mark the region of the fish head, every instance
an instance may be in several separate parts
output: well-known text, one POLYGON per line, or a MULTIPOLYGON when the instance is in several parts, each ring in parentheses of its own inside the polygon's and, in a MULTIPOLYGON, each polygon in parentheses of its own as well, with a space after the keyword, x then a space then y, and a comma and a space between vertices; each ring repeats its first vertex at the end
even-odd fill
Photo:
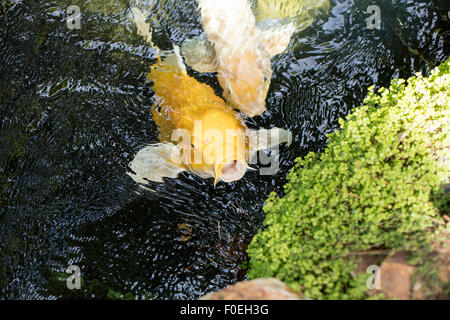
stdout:
POLYGON ((197 150, 200 145, 202 156, 202 160, 205 168, 213 168, 215 180, 214 185, 220 180, 227 182, 231 182, 241 179, 244 175, 248 167, 246 157, 248 145, 246 132, 247 128, 237 112, 232 111, 231 109, 211 108, 204 112, 201 118, 201 142, 199 141, 198 136, 194 136, 193 145, 197 150))
POLYGON ((226 69, 219 70, 218 75, 218 80, 221 86, 224 90, 223 97, 234 107, 240 110, 241 112, 250 117, 261 114, 266 110, 265 101, 269 87, 272 73, 269 55, 264 51, 256 48, 244 54, 226 57, 227 61, 225 61, 226 69))
POLYGON ((248 166, 245 162, 239 161, 235 159, 230 159, 230 161, 224 163, 216 164, 214 170, 215 173, 214 186, 221 180, 225 182, 231 182, 239 180, 245 175, 248 166))

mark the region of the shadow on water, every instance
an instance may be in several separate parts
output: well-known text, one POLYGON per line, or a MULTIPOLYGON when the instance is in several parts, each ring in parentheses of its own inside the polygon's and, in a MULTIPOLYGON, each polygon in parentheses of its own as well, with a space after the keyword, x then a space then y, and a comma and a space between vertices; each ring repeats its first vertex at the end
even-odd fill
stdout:
MULTIPOLYGON (((274 75, 268 97, 268 111, 261 116, 246 121, 253 128, 277 126, 290 129, 295 137, 293 145, 280 148, 280 169, 275 176, 261 176, 256 172, 248 172, 242 180, 229 184, 219 184, 214 190, 211 180, 203 180, 186 172, 164 184, 152 184, 156 192, 138 192, 138 187, 126 174, 128 164, 143 145, 156 142, 157 129, 151 118, 152 91, 145 79, 150 64, 154 62, 153 52, 135 32, 127 17, 128 1, 54 1, 7 0, 0 9, 0 298, 100 298, 121 296, 168 299, 193 298, 245 278, 246 246, 263 223, 262 205, 271 191, 281 193, 285 176, 297 156, 324 149, 327 134, 337 128, 337 120, 362 102, 369 85, 386 86, 392 78, 409 76, 418 71, 426 73, 448 56, 449 8, 445 1, 378 1, 382 14, 380 31, 366 29, 366 9, 370 1, 332 1, 330 13, 318 16, 312 25, 294 36, 288 51, 273 60, 274 75), (82 289, 69 291, 62 280, 66 267, 73 264, 80 266, 82 274, 82 289), (66 8, 72 4, 80 5, 82 15, 82 29, 73 31, 66 27, 66 8)), ((154 13, 154 40, 162 49, 203 32, 194 1, 159 1, 154 13)), ((217 93, 222 93, 213 75, 190 72, 196 78, 213 86, 217 93)))

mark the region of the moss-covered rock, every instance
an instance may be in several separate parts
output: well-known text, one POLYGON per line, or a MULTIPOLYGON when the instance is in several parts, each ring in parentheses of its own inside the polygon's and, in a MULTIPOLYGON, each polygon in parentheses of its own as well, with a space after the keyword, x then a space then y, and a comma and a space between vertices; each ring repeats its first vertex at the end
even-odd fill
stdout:
POLYGON ((374 94, 372 87, 362 106, 356 108, 345 120, 340 121, 341 128, 328 136, 328 146, 322 154, 310 153, 303 159, 297 159, 297 165, 290 171, 283 198, 272 194, 264 207, 266 213, 265 228, 256 235, 249 246, 248 252, 250 259, 248 278, 275 277, 286 282, 294 289, 299 289, 311 298, 328 299, 358 299, 367 297, 367 273, 356 277, 354 271, 359 260, 357 253, 384 250, 405 250, 420 255, 430 251, 432 243, 447 226, 436 203, 447 203, 441 199, 446 196, 441 187, 448 182, 449 173, 450 63, 449 59, 425 78, 419 74, 407 80, 394 80, 389 89, 383 88, 374 94))

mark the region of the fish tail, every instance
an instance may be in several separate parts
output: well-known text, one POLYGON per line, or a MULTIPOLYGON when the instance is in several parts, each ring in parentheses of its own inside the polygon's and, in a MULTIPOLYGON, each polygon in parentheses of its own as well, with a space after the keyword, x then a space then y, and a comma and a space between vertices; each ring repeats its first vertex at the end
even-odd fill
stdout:
POLYGON ((154 44, 152 40, 152 36, 150 30, 150 24, 146 22, 146 18, 143 12, 139 8, 134 7, 131 11, 131 15, 132 19, 136 26, 138 34, 142 36, 145 40, 156 52, 159 68, 165 65, 167 67, 162 69, 171 69, 184 74, 187 74, 186 68, 180 53, 180 49, 177 45, 173 45, 173 50, 162 51, 154 44), (161 56, 165 56, 162 60, 161 56), (164 63, 161 61, 164 60, 164 63))

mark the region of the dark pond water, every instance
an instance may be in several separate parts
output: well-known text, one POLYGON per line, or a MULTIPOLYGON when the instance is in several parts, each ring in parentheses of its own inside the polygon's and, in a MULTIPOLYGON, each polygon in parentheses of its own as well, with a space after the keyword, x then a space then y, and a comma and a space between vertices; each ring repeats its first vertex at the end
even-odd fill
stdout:
MULTIPOLYGON (((261 176, 256 172, 248 172, 242 180, 228 184, 220 183, 214 190, 212 180, 204 180, 185 172, 178 179, 169 179, 166 184, 154 184, 155 192, 139 192, 139 188, 126 174, 127 166, 136 152, 146 144, 157 142, 157 129, 151 119, 152 89, 144 82, 150 64, 154 62, 154 53, 136 33, 127 16, 128 1, 95 0, 49 1, 3 0, 0 5, 0 298, 106 298, 128 293, 135 297, 167 299, 194 298, 245 278, 246 246, 262 225, 264 201, 271 191, 282 192, 284 177, 298 156, 324 148, 327 134, 337 128, 337 120, 363 101, 368 85, 386 86, 392 78, 409 76, 418 71, 425 73, 448 57, 449 11, 448 0, 432 1, 376 0, 381 9, 381 30, 371 30, 366 27, 366 8, 375 1, 332 0, 330 13, 319 15, 310 27, 296 34, 288 51, 273 60, 274 73, 267 101, 268 111, 263 115, 246 121, 253 128, 277 126, 290 129, 295 137, 293 145, 280 148, 280 171, 274 176, 261 176), (61 278, 68 266, 75 264, 82 268, 82 289, 69 291, 61 278), (69 30, 66 24, 66 7, 77 4, 83 13, 80 30, 69 30)), ((153 13, 154 40, 162 49, 202 33, 195 1, 168 0, 159 2, 153 13)), ((196 73, 190 70, 190 74, 221 92, 214 75, 196 73)))

